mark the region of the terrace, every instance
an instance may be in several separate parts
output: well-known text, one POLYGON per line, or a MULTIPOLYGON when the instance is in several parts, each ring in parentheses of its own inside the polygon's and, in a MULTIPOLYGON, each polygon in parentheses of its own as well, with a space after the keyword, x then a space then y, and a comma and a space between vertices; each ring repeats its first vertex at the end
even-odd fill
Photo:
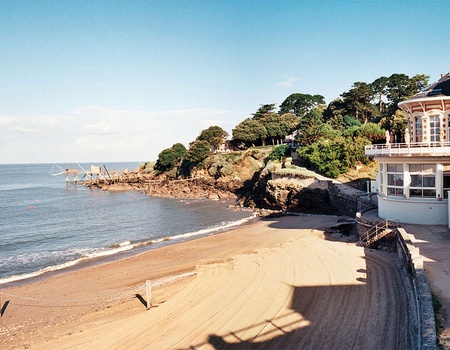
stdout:
POLYGON ((365 146, 365 155, 370 157, 385 156, 450 156, 450 142, 437 142, 433 143, 408 143, 383 144, 369 145, 365 146))

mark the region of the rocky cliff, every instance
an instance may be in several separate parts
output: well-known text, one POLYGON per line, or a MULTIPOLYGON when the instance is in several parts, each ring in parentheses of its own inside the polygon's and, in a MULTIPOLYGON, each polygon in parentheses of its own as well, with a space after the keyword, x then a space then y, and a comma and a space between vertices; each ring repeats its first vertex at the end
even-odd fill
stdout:
POLYGON ((186 179, 170 179, 160 175, 139 173, 130 178, 134 181, 114 183, 94 183, 95 186, 108 190, 137 189, 152 196, 178 198, 234 199, 242 207, 309 213, 336 214, 338 210, 330 204, 330 197, 327 186, 327 182, 318 180, 313 173, 304 169, 292 166, 288 169, 282 169, 282 165, 278 162, 269 162, 268 157, 270 150, 255 149, 232 155, 214 155, 205 162, 206 166, 195 171, 192 178, 186 179), (218 171, 225 168, 232 170, 227 173, 218 171))

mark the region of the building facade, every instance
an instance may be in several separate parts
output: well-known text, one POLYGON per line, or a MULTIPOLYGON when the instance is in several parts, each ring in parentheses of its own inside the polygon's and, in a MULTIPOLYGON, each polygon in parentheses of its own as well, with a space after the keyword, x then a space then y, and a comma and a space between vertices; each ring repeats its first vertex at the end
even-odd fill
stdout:
POLYGON ((405 223, 424 224, 450 225, 449 218, 450 162, 450 128, 449 124, 450 114, 450 72, 439 80, 407 101, 399 103, 399 107, 406 112, 408 119, 408 127, 405 131, 404 143, 392 143, 388 133, 386 137, 386 144, 366 146, 365 152, 366 156, 374 157, 378 164, 377 182, 378 196, 378 216, 384 219, 393 220, 405 223))

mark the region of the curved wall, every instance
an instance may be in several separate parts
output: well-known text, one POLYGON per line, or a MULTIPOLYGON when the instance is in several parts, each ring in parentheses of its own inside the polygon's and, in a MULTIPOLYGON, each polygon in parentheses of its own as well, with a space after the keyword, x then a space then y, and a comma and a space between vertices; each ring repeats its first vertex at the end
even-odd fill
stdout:
POLYGON ((427 225, 448 225, 448 201, 424 200, 415 200, 411 198, 407 199, 396 199, 382 196, 378 196, 378 216, 383 219, 405 223, 427 225))

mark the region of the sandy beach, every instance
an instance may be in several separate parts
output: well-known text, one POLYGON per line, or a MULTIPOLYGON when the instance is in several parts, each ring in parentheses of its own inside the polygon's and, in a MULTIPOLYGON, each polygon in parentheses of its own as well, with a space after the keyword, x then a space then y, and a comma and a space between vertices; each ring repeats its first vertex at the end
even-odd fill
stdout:
POLYGON ((337 217, 293 216, 259 221, 225 233, 165 247, 122 260, 59 275, 22 287, 1 289, 2 315, 0 319, 0 348, 5 349, 264 349, 410 349, 411 341, 407 326, 410 321, 405 290, 392 253, 369 250, 324 234, 324 230, 336 224, 337 217), (152 308, 148 311, 142 302, 145 297, 145 280, 152 281, 152 308))

